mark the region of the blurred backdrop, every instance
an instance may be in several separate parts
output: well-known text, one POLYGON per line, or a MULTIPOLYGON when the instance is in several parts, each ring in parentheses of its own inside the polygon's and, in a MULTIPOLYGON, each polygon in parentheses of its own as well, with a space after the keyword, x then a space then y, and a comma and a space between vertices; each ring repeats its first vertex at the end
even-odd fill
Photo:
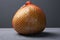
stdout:
MULTIPOLYGON (((60 27, 60 0, 31 0, 32 2, 33 3, 40 7, 45 13, 46 14, 47 26, 45 27, 60 27)), ((24 3, 28 0, 0 0, 0 28, 11 28, 12 27, 11 22, 13 16, 18 9, 24 4, 26 4, 24 3)))

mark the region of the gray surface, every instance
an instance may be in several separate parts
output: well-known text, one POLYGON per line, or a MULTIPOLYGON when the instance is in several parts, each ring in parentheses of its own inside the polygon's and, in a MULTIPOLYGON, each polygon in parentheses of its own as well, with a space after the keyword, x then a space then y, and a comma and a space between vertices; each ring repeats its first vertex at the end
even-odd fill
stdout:
MULTIPOLYGON (((43 8, 41 9, 45 12, 47 21, 47 27, 60 27, 60 0, 31 0, 33 3, 37 5, 41 8, 43 8)), ((11 24, 12 17, 19 8, 24 4, 26 4, 24 3, 28 0, 0 0, 0 27, 2 28, 9 27, 7 28, 12 27, 11 24)))
POLYGON ((34 35, 27 36, 25 35, 21 35, 17 34, 17 33, 14 29, 10 28, 0 28, 0 40, 60 40, 60 28, 46 28, 43 33, 39 33, 34 35))

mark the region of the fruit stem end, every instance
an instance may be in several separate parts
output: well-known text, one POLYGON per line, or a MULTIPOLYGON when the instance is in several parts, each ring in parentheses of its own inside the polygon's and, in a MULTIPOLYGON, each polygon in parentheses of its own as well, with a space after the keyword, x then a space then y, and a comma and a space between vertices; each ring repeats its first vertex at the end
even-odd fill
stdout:
POLYGON ((31 1, 30 0, 26 2, 26 5, 31 4, 31 1))

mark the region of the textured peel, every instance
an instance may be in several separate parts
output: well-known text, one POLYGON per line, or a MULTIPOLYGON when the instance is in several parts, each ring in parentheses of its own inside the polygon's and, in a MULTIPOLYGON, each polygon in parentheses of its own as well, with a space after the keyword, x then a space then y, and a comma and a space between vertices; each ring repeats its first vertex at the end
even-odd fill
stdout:
POLYGON ((17 11, 12 20, 12 24, 14 29, 19 33, 24 34, 29 34, 34 33, 41 32, 45 29, 46 23, 46 18, 44 12, 38 7, 31 3, 30 5, 30 3, 25 5, 24 5, 17 11))

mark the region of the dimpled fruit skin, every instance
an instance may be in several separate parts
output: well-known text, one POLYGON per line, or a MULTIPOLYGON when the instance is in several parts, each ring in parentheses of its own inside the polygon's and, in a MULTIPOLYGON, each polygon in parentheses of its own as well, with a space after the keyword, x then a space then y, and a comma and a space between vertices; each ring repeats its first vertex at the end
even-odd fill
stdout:
POLYGON ((45 29, 46 23, 46 18, 44 13, 40 8, 33 4, 28 4, 30 5, 24 5, 20 8, 19 9, 14 16, 12 20, 12 24, 14 29, 19 33, 24 34, 30 34, 34 33, 41 32, 45 29))

